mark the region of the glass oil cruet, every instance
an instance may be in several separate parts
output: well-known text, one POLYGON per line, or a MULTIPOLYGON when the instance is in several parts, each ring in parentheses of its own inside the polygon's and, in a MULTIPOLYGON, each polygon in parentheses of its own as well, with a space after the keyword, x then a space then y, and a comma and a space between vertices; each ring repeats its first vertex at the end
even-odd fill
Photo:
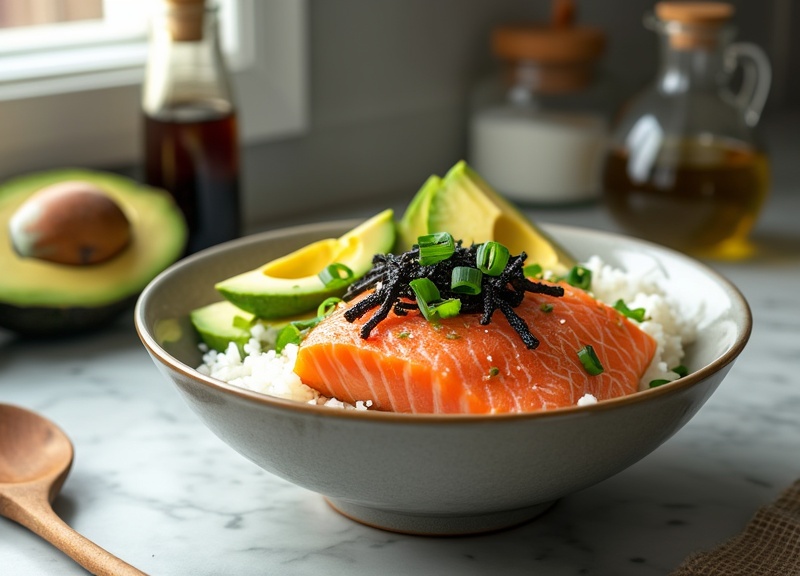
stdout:
POLYGON ((165 189, 171 193, 186 218, 189 230, 188 254, 237 237, 240 232, 240 201, 239 197, 240 151, 236 106, 218 35, 218 9, 212 0, 161 0, 153 17, 142 97, 144 160, 144 179, 147 184, 165 189))
POLYGON ((613 217, 626 232, 703 258, 735 260, 750 256, 754 249, 747 239, 766 197, 769 185, 768 159, 756 139, 755 129, 769 90, 771 71, 768 59, 757 45, 732 42, 734 31, 730 23, 734 7, 726 3, 690 3, 664 2, 656 4, 654 14, 645 18, 645 26, 657 33, 661 43, 661 65, 654 83, 628 104, 615 127, 603 171, 603 186, 606 203, 613 217))

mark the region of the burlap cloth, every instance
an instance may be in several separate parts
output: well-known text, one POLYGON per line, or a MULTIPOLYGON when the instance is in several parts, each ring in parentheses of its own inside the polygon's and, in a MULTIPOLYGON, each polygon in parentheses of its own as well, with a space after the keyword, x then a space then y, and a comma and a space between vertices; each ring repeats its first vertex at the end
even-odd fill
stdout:
POLYGON ((774 502, 759 509, 741 533, 714 549, 689 556, 684 563, 670 576, 800 576, 800 479, 790 487, 774 502))

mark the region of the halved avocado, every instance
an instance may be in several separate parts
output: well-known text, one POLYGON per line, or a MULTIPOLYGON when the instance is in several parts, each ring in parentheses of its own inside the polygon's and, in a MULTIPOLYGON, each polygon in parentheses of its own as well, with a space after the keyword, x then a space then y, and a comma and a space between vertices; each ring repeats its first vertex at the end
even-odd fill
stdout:
POLYGON ((0 313, 0 326, 30 336, 55 336, 98 328, 106 325, 133 304, 140 291, 159 273, 181 256, 186 242, 187 229, 183 216, 169 194, 162 190, 143 186, 126 177, 105 172, 79 169, 64 169, 31 174, 13 179, 0 186, 0 313), (105 262, 80 266, 65 265, 32 258, 23 258, 14 251, 9 234, 9 222, 16 211, 31 195, 48 186, 69 181, 87 182, 102 190, 118 204, 131 224, 132 236, 128 245, 119 253, 105 262))
POLYGON ((391 208, 380 213, 338 238, 320 240, 257 268, 218 283, 215 287, 228 301, 260 318, 280 318, 298 315, 315 309, 326 298, 340 295, 345 291, 343 287, 332 288, 326 287, 317 275, 330 264, 339 263, 348 267, 356 278, 363 276, 372 266, 372 260, 375 254, 392 251, 397 236, 391 208))

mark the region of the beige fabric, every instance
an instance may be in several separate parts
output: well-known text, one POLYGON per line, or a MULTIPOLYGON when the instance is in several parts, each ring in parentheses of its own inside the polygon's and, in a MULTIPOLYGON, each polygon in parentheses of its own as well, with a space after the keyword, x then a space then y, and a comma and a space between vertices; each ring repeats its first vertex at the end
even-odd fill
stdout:
POLYGON ((671 576, 800 576, 800 480, 798 480, 774 502, 758 510, 754 516, 742 532, 717 548, 690 556, 671 576))

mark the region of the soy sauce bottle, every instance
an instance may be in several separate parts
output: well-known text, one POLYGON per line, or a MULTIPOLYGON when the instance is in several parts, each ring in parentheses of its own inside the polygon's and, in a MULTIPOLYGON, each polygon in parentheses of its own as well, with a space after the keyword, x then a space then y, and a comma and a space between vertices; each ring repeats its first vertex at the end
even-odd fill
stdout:
POLYGON ((206 4, 204 0, 164 0, 152 18, 148 56, 142 99, 144 158, 144 178, 146 183, 169 191, 184 214, 190 232, 186 253, 190 254, 240 235, 239 173, 240 169, 237 112, 219 42, 216 6, 206 4))

